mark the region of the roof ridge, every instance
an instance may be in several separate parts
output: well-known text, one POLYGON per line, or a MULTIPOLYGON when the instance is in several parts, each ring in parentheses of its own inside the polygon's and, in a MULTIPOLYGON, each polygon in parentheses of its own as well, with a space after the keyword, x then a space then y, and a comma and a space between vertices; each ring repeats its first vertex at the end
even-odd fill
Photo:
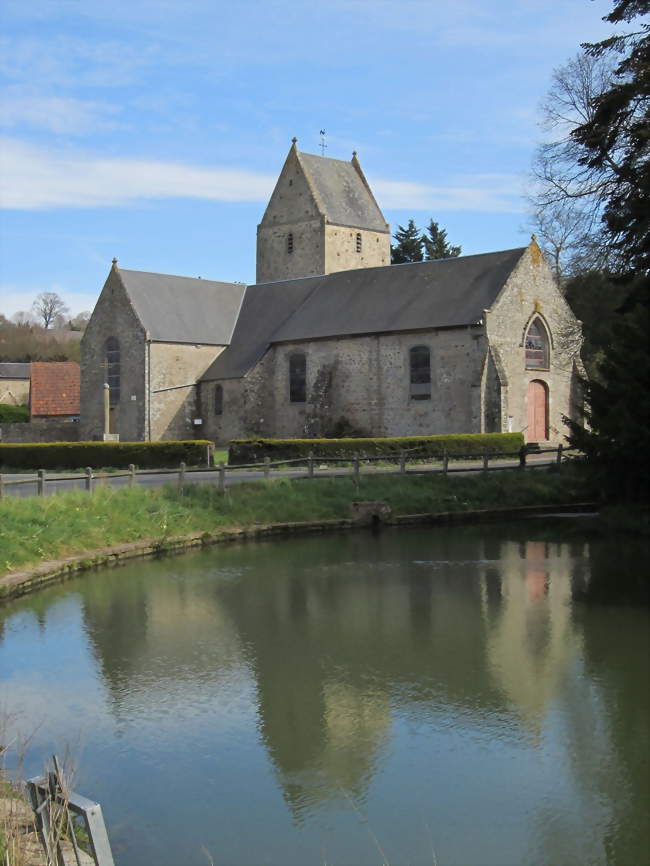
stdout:
POLYGON ((218 283, 224 285, 242 285, 242 282, 232 281, 218 280, 207 278, 186 276, 181 274, 175 274, 159 272, 154 272, 131 269, 120 268, 119 273, 131 273, 148 275, 152 276, 169 277, 176 279, 184 279, 191 280, 203 283, 218 283))

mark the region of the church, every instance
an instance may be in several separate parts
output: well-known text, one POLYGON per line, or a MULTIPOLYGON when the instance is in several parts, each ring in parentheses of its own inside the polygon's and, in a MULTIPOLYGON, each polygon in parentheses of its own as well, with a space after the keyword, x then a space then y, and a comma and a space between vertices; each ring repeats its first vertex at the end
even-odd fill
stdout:
POLYGON ((294 140, 258 229, 256 285, 249 285, 122 269, 115 258, 83 338, 81 352, 81 438, 102 439, 108 426, 111 437, 126 441, 201 438, 221 443, 247 436, 310 437, 341 435, 390 436, 522 431, 527 442, 562 441, 567 431, 564 418, 580 418, 581 327, 562 296, 534 238, 527 247, 433 261, 391 265, 390 230, 354 153, 350 162, 300 152, 294 140), (108 419, 103 397, 108 390, 108 419))

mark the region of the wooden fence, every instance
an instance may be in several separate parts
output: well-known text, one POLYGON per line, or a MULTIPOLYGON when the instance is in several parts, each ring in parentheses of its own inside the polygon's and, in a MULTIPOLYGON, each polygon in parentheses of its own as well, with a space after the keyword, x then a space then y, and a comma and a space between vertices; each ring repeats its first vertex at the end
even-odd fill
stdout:
MULTIPOLYGON (((527 469, 531 452, 524 446, 518 452, 509 454, 485 452, 481 455, 454 455, 452 459, 446 453, 439 457, 433 457, 417 450, 403 451, 394 456, 384 455, 373 457, 320 457, 312 453, 306 457, 273 461, 267 457, 263 462, 233 466, 221 462, 211 467, 189 468, 182 462, 178 468, 137 470, 132 463, 126 471, 110 472, 96 472, 87 466, 83 473, 60 474, 52 473, 48 475, 42 468, 33 477, 17 479, 8 474, 0 475, 0 499, 13 488, 26 485, 35 487, 33 495, 46 495, 46 485, 56 485, 62 482, 74 482, 87 492, 92 492, 98 482, 105 484, 114 479, 126 478, 130 487, 146 476, 169 475, 181 488, 189 479, 201 481, 201 476, 210 474, 204 481, 214 483, 221 492, 225 491, 227 474, 234 475, 251 471, 260 473, 261 479, 269 479, 273 470, 304 467, 304 474, 291 474, 293 478, 337 477, 350 474, 357 484, 365 468, 367 474, 409 474, 469 472, 476 471, 487 472, 514 468, 527 469), (372 469, 372 463, 395 463, 395 468, 372 469), (331 470, 338 464, 343 466, 342 471, 331 470), (502 465, 494 465, 498 459, 502 465), (467 465, 468 461, 479 465, 467 465)), ((563 445, 532 452, 536 455, 555 454, 553 461, 546 460, 545 465, 552 461, 560 467, 566 455, 563 445)))

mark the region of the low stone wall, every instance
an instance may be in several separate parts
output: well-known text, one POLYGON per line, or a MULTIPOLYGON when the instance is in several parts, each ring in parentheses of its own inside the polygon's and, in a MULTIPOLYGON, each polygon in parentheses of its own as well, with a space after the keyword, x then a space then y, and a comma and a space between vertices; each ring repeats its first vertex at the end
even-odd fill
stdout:
POLYGON ((80 424, 67 421, 32 421, 25 423, 6 423, 0 424, 0 441, 7 443, 71 442, 79 441, 80 424))

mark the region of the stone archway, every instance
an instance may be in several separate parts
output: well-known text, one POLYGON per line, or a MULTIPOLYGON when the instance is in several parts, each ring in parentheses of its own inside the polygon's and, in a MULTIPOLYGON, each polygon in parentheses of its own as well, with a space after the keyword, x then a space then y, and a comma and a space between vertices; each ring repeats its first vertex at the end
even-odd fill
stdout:
POLYGON ((533 380, 529 382, 527 394, 527 442, 547 441, 548 437, 549 422, 548 415, 548 386, 541 380, 533 380))

